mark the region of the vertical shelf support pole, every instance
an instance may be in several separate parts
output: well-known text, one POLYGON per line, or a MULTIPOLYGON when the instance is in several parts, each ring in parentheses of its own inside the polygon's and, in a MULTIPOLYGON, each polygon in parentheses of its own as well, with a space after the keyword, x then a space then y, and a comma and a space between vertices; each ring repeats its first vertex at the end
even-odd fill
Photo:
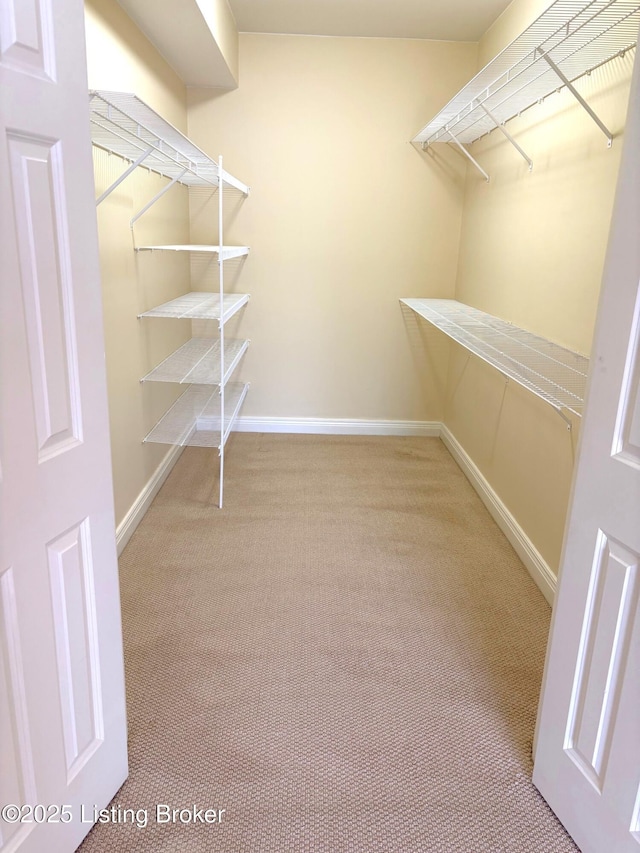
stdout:
POLYGON ((449 130, 447 130, 448 135, 450 136, 453 141, 462 152, 471 162, 475 167, 484 177, 487 182, 490 182, 490 177, 484 169, 480 165, 463 145, 459 141, 453 133, 449 130))
POLYGON ((224 422, 225 406, 225 382, 224 345, 225 341, 224 326, 224 264, 223 197, 223 158, 220 154, 218 164, 218 240, 219 252, 218 256, 219 274, 220 313, 219 328, 220 352, 220 437, 219 460, 219 509, 223 506, 225 426, 224 422))
POLYGON ((494 123, 497 129, 499 129, 502 133, 526 161, 529 166, 529 171, 532 171, 533 167, 533 162, 513 137, 484 104, 480 102, 480 106, 486 114, 494 123))
POLYGON ((612 147, 613 136, 611 132, 589 105, 552 59, 539 47, 538 51, 542 57, 589 115, 597 125, 607 138, 607 147, 612 147))

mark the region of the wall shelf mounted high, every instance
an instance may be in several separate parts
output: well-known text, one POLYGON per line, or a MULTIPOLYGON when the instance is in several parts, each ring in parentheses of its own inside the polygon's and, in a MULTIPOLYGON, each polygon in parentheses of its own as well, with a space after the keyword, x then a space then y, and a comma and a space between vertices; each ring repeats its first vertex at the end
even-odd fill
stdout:
POLYGON ((409 298, 399 301, 466 349, 501 372, 507 379, 511 379, 551 405, 569 423, 565 410, 578 416, 582 415, 589 362, 588 358, 491 315, 454 300, 409 298))
POLYGON ((190 187, 214 188, 222 185, 249 194, 249 187, 221 168, 217 161, 206 154, 178 130, 134 94, 99 90, 91 90, 89 94, 91 135, 93 145, 123 158, 130 166, 95 200, 98 206, 137 166, 142 166, 169 179, 169 183, 140 211, 132 218, 132 224, 158 200, 175 182, 190 187))
POLYGON ((454 142, 488 180, 490 178, 464 146, 499 128, 532 167, 532 161, 504 128, 504 124, 562 87, 567 87, 598 125, 611 145, 612 134, 573 85, 575 81, 636 46, 640 24, 640 1, 632 0, 556 0, 538 19, 475 76, 411 141, 425 148, 437 142, 454 142))

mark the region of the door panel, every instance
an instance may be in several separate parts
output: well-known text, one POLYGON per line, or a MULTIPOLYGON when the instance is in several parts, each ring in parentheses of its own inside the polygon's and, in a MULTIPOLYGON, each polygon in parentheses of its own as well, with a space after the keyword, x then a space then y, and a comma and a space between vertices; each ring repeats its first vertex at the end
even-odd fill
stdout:
POLYGON ((54 81, 55 76, 52 52, 54 42, 52 0, 7 0, 0 11, 0 62, 10 68, 54 81))
POLYGON ((80 403, 77 373, 75 369, 77 346, 74 331, 69 255, 71 250, 67 225, 64 219, 65 201, 61 143, 18 137, 9 132, 8 138, 15 220, 17 228, 20 272, 29 357, 31 388, 40 461, 77 444, 81 434, 80 403))
POLYGON ((621 395, 613 448, 613 455, 622 461, 640 467, 640 319, 640 285, 639 283, 634 314, 636 319, 630 338, 627 360, 625 366, 625 378, 621 395))
POLYGON ((566 749, 584 774, 601 794, 614 729, 622 685, 626 676, 631 636, 637 611, 638 597, 638 556, 599 530, 576 670, 566 741, 566 749))
POLYGON ((81 805, 87 816, 106 806, 127 776, 123 662, 111 472, 101 298, 84 45, 83 1, 79 0, 0 0, 0 255, 2 259, 0 303, 0 686, 5 687, 0 704, 0 805, 68 804, 72 822, 19 824, 0 819, 1 853, 72 853, 91 826, 81 822, 81 805))
MULTIPOLYGON (((29 720, 24 683, 24 676, 15 592, 13 571, 10 566, 0 577, 0 742, 3 746, 2 753, 3 762, 0 777, 0 804, 15 803, 20 806, 36 801, 35 774, 31 745, 29 720)), ((10 840, 19 841, 18 835, 26 835, 29 828, 16 825, 4 825, 0 831, 0 843, 5 848, 10 840)))
POLYGON ((99 658, 93 576, 94 564, 91 551, 89 519, 80 523, 47 545, 54 623, 55 641, 67 770, 67 782, 71 782, 80 768, 84 765, 99 746, 104 738, 102 704, 99 674, 99 658))
POLYGON ((640 64, 636 58, 619 177, 593 347, 586 402, 546 664, 536 738, 534 782, 584 853, 639 853, 640 781, 640 476, 640 346, 640 64))

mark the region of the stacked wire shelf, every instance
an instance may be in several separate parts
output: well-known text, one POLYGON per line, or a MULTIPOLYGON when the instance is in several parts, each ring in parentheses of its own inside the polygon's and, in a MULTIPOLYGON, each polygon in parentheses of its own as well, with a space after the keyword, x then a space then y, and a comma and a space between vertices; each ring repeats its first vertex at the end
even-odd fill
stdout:
POLYGON ((560 413, 568 411, 580 417, 583 410, 589 362, 587 358, 546 339, 526 331, 498 318, 454 300, 442 299, 409 299, 399 300, 405 305, 463 347, 548 403, 560 413))
POLYGON ((161 244, 135 247, 137 252, 179 252, 215 254, 218 262, 218 292, 192 291, 138 314, 140 319, 207 320, 217 322, 218 336, 213 338, 193 337, 144 376, 142 382, 174 383, 189 386, 142 441, 183 446, 217 447, 220 456, 219 507, 223 502, 224 464, 225 445, 246 395, 249 385, 230 381, 249 345, 249 341, 225 338, 225 325, 249 301, 249 294, 225 293, 224 262, 248 256, 249 246, 226 246, 223 237, 224 211, 223 207, 224 189, 232 189, 248 195, 249 187, 224 170, 221 158, 213 160, 179 131, 133 94, 93 91, 90 95, 91 132, 94 145, 119 156, 129 163, 121 175, 97 200, 98 205, 136 168, 142 166, 168 179, 168 183, 131 219, 131 227, 175 182, 190 188, 207 188, 218 192, 218 231, 216 244, 161 244))
POLYGON ((245 340, 226 339, 224 346, 224 358, 225 372, 223 377, 221 373, 220 342, 206 338, 192 338, 146 375, 141 381, 150 381, 189 384, 218 385, 227 383, 248 347, 249 342, 245 340))
POLYGON ((219 390, 203 385, 192 385, 184 392, 144 439, 145 442, 186 446, 213 447, 223 450, 248 390, 248 385, 240 383, 229 383, 226 387, 227 391, 222 410, 219 390))
POLYGON ((183 446, 217 447, 220 457, 220 508, 223 501, 224 448, 248 390, 248 384, 230 382, 231 377, 238 366, 249 345, 249 341, 225 338, 224 325, 249 301, 249 294, 224 293, 223 266, 225 260, 245 256, 249 251, 248 247, 188 244, 184 245, 162 245, 138 247, 136 251, 171 251, 216 253, 219 263, 220 289, 218 293, 202 292, 191 292, 141 313, 138 318, 162 318, 186 320, 217 320, 219 339, 193 337, 142 378, 141 382, 169 382, 190 385, 144 439, 144 443, 160 443, 183 446))
POLYGON ((224 294, 221 300, 220 294, 212 294, 208 292, 190 292, 181 296, 141 313, 138 317, 159 317, 181 319, 191 319, 214 320, 225 323, 249 301, 249 294, 224 294))

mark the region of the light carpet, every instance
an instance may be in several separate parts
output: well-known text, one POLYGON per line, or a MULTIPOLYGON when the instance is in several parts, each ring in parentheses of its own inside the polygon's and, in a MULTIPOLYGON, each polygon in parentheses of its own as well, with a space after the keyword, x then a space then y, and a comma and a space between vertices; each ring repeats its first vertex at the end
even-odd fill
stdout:
POLYGON ((189 447, 184 453, 120 559, 130 741, 130 777, 112 803, 123 808, 150 810, 148 826, 104 824, 94 828, 80 849, 85 853, 200 853, 422 853, 574 853, 577 849, 531 783, 531 746, 551 610, 439 438, 233 434, 228 445, 224 510, 217 510, 216 452, 189 447), (155 805, 225 809, 220 824, 155 823, 155 805))

